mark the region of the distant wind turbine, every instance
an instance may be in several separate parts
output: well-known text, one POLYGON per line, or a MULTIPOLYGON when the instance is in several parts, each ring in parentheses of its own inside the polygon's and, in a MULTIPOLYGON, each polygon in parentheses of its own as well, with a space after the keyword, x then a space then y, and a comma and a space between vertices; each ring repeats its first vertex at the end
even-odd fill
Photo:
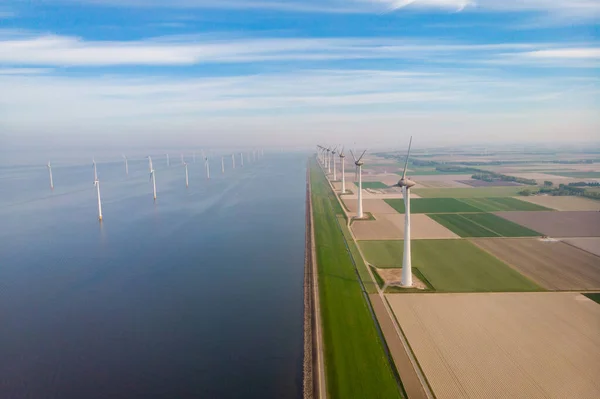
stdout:
POLYGON ((206 156, 205 159, 205 163, 206 173, 207 179, 210 179, 210 168, 208 156, 206 156))
POLYGON ((125 168, 126 174, 128 177, 128 160, 126 156, 124 155, 121 156, 124 158, 125 168))
POLYGON ((170 160, 168 152, 167 154, 164 155, 166 155, 167 167, 170 167, 170 160))
POLYGON ((240 166, 243 167, 244 165, 244 161, 243 152, 240 152, 240 166))
POLYGON ((340 162, 341 166, 342 180, 342 185, 341 194, 345 194, 346 190, 345 185, 345 160, 344 149, 343 146, 341 150, 339 153, 340 162))
POLYGON ((222 160, 221 165, 222 173, 226 172, 225 171, 224 160, 224 156, 222 156, 222 160))
POLYGON ((155 171, 153 168, 152 161, 150 156, 148 156, 150 169, 150 179, 153 185, 153 198, 155 202, 157 198, 156 189, 156 184, 155 171))
POLYGON ((186 188, 190 187, 189 186, 188 173, 188 166, 187 161, 185 164, 184 162, 185 172, 185 178, 186 188))
POLYGON ((94 185, 97 189, 98 212, 98 218, 101 223, 103 219, 102 211, 102 207, 100 191, 100 185, 99 180, 96 179, 94 182, 94 185))
POLYGON ((97 169, 95 159, 93 159, 93 171, 94 185, 97 180, 98 180, 97 175, 97 169))
POLYGON ((232 169, 235 169, 235 155, 233 154, 231 154, 232 164, 232 169))
POLYGON ((50 187, 52 191, 54 188, 53 180, 52 169, 50 161, 48 161, 47 167, 48 169, 49 173, 50 187))
POLYGON ((405 207, 405 218, 404 241, 403 264, 402 268, 401 285, 404 287, 410 287, 413 285, 412 280, 411 249, 411 238, 410 215, 410 188, 414 186, 416 183, 406 178, 406 174, 412 141, 412 137, 411 135, 404 168, 401 180, 397 184, 397 186, 401 187, 404 199, 405 207))
POLYGON ((336 171, 336 167, 335 156, 337 147, 334 147, 332 150, 332 154, 333 172, 333 179, 334 181, 337 180, 336 171))
POLYGON ((357 159, 352 151, 351 152, 356 166, 358 170, 358 196, 357 194, 358 201, 357 214, 357 218, 363 218, 362 195, 362 166, 363 164, 362 159, 367 150, 365 150, 358 159, 357 159))

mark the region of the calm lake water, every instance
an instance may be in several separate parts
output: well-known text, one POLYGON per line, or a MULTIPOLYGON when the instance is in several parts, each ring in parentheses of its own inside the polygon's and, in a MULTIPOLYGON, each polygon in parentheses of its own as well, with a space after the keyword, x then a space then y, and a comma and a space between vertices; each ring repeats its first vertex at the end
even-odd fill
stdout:
POLYGON ((50 192, 47 168, 38 166, 0 167, 0 398, 301 398, 304 231, 306 155, 300 154, 265 154, 264 158, 239 169, 232 170, 229 157, 225 175, 221 174, 219 158, 211 163, 212 180, 206 181, 200 157, 189 165, 190 187, 185 189, 184 168, 179 164, 167 168, 164 159, 154 158, 159 198, 154 204, 146 159, 129 161, 130 176, 126 178, 122 161, 97 163, 101 183, 104 223, 97 222, 97 205, 91 164, 61 165, 58 159, 53 167, 55 190, 50 192))

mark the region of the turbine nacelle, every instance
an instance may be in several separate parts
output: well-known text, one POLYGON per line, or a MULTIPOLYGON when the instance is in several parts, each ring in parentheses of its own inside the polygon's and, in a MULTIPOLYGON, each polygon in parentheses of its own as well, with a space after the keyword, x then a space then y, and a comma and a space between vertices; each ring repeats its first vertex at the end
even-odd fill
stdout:
POLYGON ((400 179, 397 184, 398 187, 404 187, 409 188, 413 187, 416 183, 413 181, 407 178, 402 178, 404 179, 400 179))

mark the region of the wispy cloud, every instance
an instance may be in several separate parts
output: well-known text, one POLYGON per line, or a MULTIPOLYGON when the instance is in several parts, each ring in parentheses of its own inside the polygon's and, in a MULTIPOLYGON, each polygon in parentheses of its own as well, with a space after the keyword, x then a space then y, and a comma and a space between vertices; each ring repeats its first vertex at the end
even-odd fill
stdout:
POLYGON ((50 35, 36 36, 31 34, 18 36, 14 33, 3 39, 0 34, 0 63, 7 65, 30 66, 109 66, 132 65, 157 65, 178 66, 208 63, 237 63, 283 61, 320 61, 365 59, 400 60, 429 60, 438 64, 449 63, 468 63, 491 59, 498 55, 541 54, 545 51, 553 51, 557 46, 552 43, 502 43, 474 44, 442 41, 393 38, 258 38, 247 39, 235 38, 223 40, 200 36, 196 37, 175 36, 133 41, 88 41, 74 37, 50 35))

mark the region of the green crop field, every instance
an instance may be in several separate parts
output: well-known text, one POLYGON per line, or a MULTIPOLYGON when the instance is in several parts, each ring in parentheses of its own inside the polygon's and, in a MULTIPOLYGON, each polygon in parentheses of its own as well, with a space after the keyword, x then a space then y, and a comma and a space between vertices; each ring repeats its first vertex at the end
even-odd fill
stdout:
MULTIPOLYGON (((542 290, 541 288, 495 257, 480 249, 466 240, 412 240, 412 265, 422 273, 435 290, 447 292, 530 291, 542 290)), ((393 241, 359 241, 359 245, 366 257, 368 262, 380 268, 401 267, 403 251, 403 241, 395 240, 393 241)))
POLYGON ((382 189, 389 188, 389 186, 381 182, 364 182, 363 180, 362 184, 362 188, 365 189, 382 189))
POLYGON ((460 214, 430 214, 428 216, 461 237, 498 237, 500 235, 482 226, 478 225, 467 219, 460 214))
POLYGON ((582 294, 584 295, 590 299, 600 304, 600 293, 585 293, 587 294, 582 294))
MULTIPOLYGON (((418 198, 416 199, 411 199, 411 213, 442 213, 465 212, 480 212, 479 209, 459 200, 452 198, 418 198)), ((404 213, 404 199, 385 199, 386 202, 400 213, 404 213)))
POLYGON ((518 192, 523 190, 525 188, 536 188, 536 186, 510 186, 504 187, 484 187, 462 188, 415 188, 411 189, 413 193, 417 194, 423 198, 475 198, 508 197, 518 196, 518 192))
POLYGON ((322 317, 327 389, 329 398, 396 398, 401 397, 400 389, 385 354, 383 345, 369 310, 353 265, 345 245, 343 236, 331 205, 337 202, 330 194, 331 190, 315 161, 311 161, 311 182, 320 296, 320 307, 322 317))
POLYGON ((573 172, 563 172, 557 173, 553 171, 552 174, 554 174, 566 177, 579 178, 600 178, 600 172, 585 172, 581 171, 573 172))
POLYGON ((523 201, 515 198, 507 197, 502 197, 498 198, 462 198, 461 201, 479 209, 484 212, 503 211, 550 211, 551 209, 535 204, 523 201))
POLYGON ((501 236, 508 237, 524 237, 541 236, 541 234, 535 231, 490 213, 479 213, 475 214, 462 214, 461 216, 479 225, 484 227, 501 236))

